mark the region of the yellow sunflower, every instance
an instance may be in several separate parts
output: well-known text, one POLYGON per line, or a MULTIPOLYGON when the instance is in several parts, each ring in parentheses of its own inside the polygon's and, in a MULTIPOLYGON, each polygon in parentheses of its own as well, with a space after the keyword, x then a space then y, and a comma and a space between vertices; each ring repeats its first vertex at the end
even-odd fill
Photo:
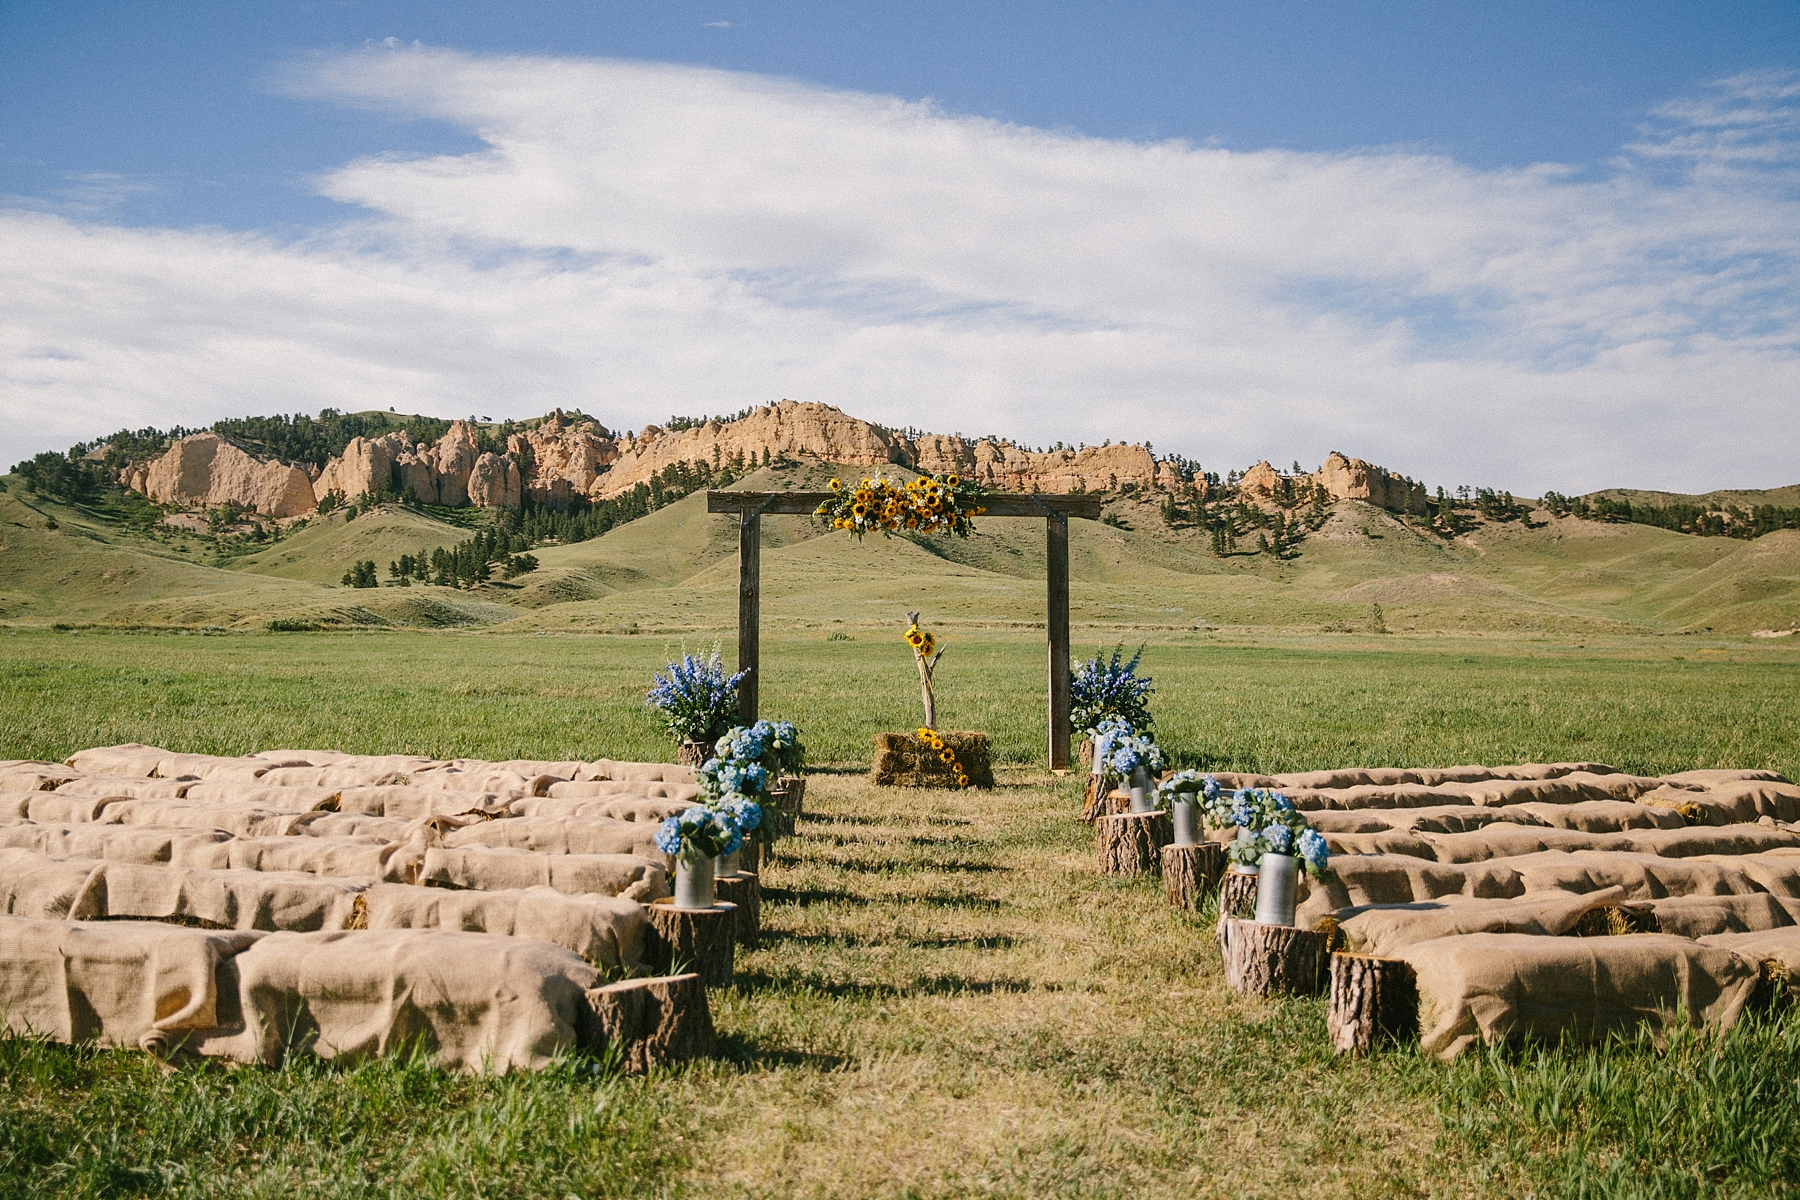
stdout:
POLYGON ((954 473, 945 478, 945 485, 953 488, 959 486, 960 482, 960 477, 954 473))
POLYGON ((925 644, 925 637, 915 626, 908 629, 905 635, 905 639, 909 645, 917 649, 925 644))
POLYGON ((969 786, 969 777, 965 774, 959 773, 956 777, 957 786, 965 788, 969 786))
POLYGON ((955 763, 955 756, 953 751, 946 747, 940 751, 938 756, 941 761, 947 764, 955 763))
POLYGON ((829 481, 828 486, 831 491, 836 492, 842 490, 843 484, 839 478, 834 477, 829 481))

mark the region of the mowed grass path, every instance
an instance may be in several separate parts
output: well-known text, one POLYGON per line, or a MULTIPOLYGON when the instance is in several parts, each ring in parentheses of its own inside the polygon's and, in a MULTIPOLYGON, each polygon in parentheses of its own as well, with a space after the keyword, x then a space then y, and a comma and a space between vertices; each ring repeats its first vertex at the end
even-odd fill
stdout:
MULTIPOLYGON (((1320 1001, 1244 1002, 1224 989, 1208 920, 1168 911, 1157 881, 1099 877, 1070 780, 1014 766, 991 793, 873 789, 848 766, 873 729, 909 726, 908 665, 896 646, 778 642, 764 695, 842 765, 814 776, 800 833, 765 872, 765 944, 740 956, 738 986, 713 993, 724 1056, 645 1079, 622 1079, 593 1063, 508 1079, 457 1079, 411 1064, 165 1072, 138 1052, 97 1052, 0 1039, 0 1196, 63 1195, 1173 1196, 1208 1195, 1780 1194, 1800 1172, 1800 1020, 1758 1021, 1719 1043, 1474 1057, 1450 1069, 1403 1051, 1347 1062, 1327 1052, 1320 1001)), ((303 744, 506 756, 660 752, 636 696, 662 648, 626 637, 0 637, 0 757, 59 756, 80 745, 131 739, 217 752, 303 744)), ((1151 649, 1166 742, 1188 754, 1251 767, 1591 757, 1641 769, 1738 760, 1794 771, 1793 674, 1779 659, 1681 663, 1630 647, 1600 652, 1415 644, 1365 650, 1242 646, 1151 649)), ((1009 758, 1036 756, 1040 649, 1027 643, 968 643, 952 649, 985 669, 945 678, 959 724, 993 729, 1009 758)))

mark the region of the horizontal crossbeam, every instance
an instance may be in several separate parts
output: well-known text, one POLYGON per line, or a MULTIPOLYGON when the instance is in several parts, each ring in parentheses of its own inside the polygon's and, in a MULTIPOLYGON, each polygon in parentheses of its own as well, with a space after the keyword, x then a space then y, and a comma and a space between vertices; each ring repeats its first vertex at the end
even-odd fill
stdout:
MULTIPOLYGON (((992 493, 978 500, 987 510, 986 516, 1027 517, 1059 516, 1098 519, 1101 514, 1101 500, 1099 496, 1082 494, 992 493)), ((741 513, 747 511, 764 514, 810 515, 823 503, 832 499, 837 494, 827 491, 808 492, 804 491, 762 492, 708 490, 707 495, 708 513, 741 513)))

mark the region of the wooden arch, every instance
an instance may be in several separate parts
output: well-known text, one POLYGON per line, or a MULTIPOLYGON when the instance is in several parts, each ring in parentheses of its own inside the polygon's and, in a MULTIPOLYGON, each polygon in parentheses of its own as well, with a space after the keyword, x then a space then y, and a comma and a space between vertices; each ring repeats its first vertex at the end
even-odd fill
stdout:
MULTIPOLYGON (((1044 495, 1037 493, 996 493, 981 498, 987 517, 1043 517, 1046 522, 1049 765, 1057 771, 1068 768, 1070 760, 1070 604, 1068 556, 1068 521, 1071 517, 1098 519, 1102 509, 1098 495, 1044 495)), ((748 725, 758 718, 760 611, 760 519, 762 515, 812 515, 822 503, 835 497, 832 492, 751 492, 708 490, 708 513, 737 513, 739 520, 739 604, 738 669, 749 673, 740 688, 740 718, 748 725)))

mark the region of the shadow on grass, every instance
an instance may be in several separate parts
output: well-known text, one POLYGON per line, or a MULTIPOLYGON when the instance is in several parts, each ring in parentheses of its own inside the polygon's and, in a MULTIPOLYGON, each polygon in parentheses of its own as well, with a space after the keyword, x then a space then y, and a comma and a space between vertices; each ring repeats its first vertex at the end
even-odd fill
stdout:
POLYGON ((809 889, 794 891, 788 889, 765 887, 761 895, 765 908, 785 902, 802 908, 817 904, 837 903, 855 906, 920 904, 948 908, 977 908, 992 911, 1006 907, 1003 901, 986 897, 935 893, 913 896, 865 896, 837 889, 809 889))
POLYGON ((902 946, 924 949, 970 948, 980 950, 1003 950, 1012 949, 1031 939, 1021 939, 1008 935, 980 935, 964 936, 942 935, 918 935, 870 936, 836 933, 802 933, 790 931, 763 929, 760 936, 764 943, 777 941, 798 945, 835 945, 847 948, 902 946))
POLYGON ((735 977, 735 985, 746 992, 779 991, 797 991, 829 997, 875 1001, 921 996, 983 995, 1001 993, 1018 993, 1030 991, 1033 987, 1027 979, 972 979, 957 975, 923 975, 904 985, 850 981, 815 973, 788 973, 772 974, 751 970, 738 970, 735 977))
POLYGON ((763 1048, 755 1040, 736 1034, 719 1034, 716 1043, 716 1058, 752 1070, 781 1066, 809 1068, 825 1072, 843 1069, 851 1061, 842 1055, 816 1053, 790 1049, 763 1048))

